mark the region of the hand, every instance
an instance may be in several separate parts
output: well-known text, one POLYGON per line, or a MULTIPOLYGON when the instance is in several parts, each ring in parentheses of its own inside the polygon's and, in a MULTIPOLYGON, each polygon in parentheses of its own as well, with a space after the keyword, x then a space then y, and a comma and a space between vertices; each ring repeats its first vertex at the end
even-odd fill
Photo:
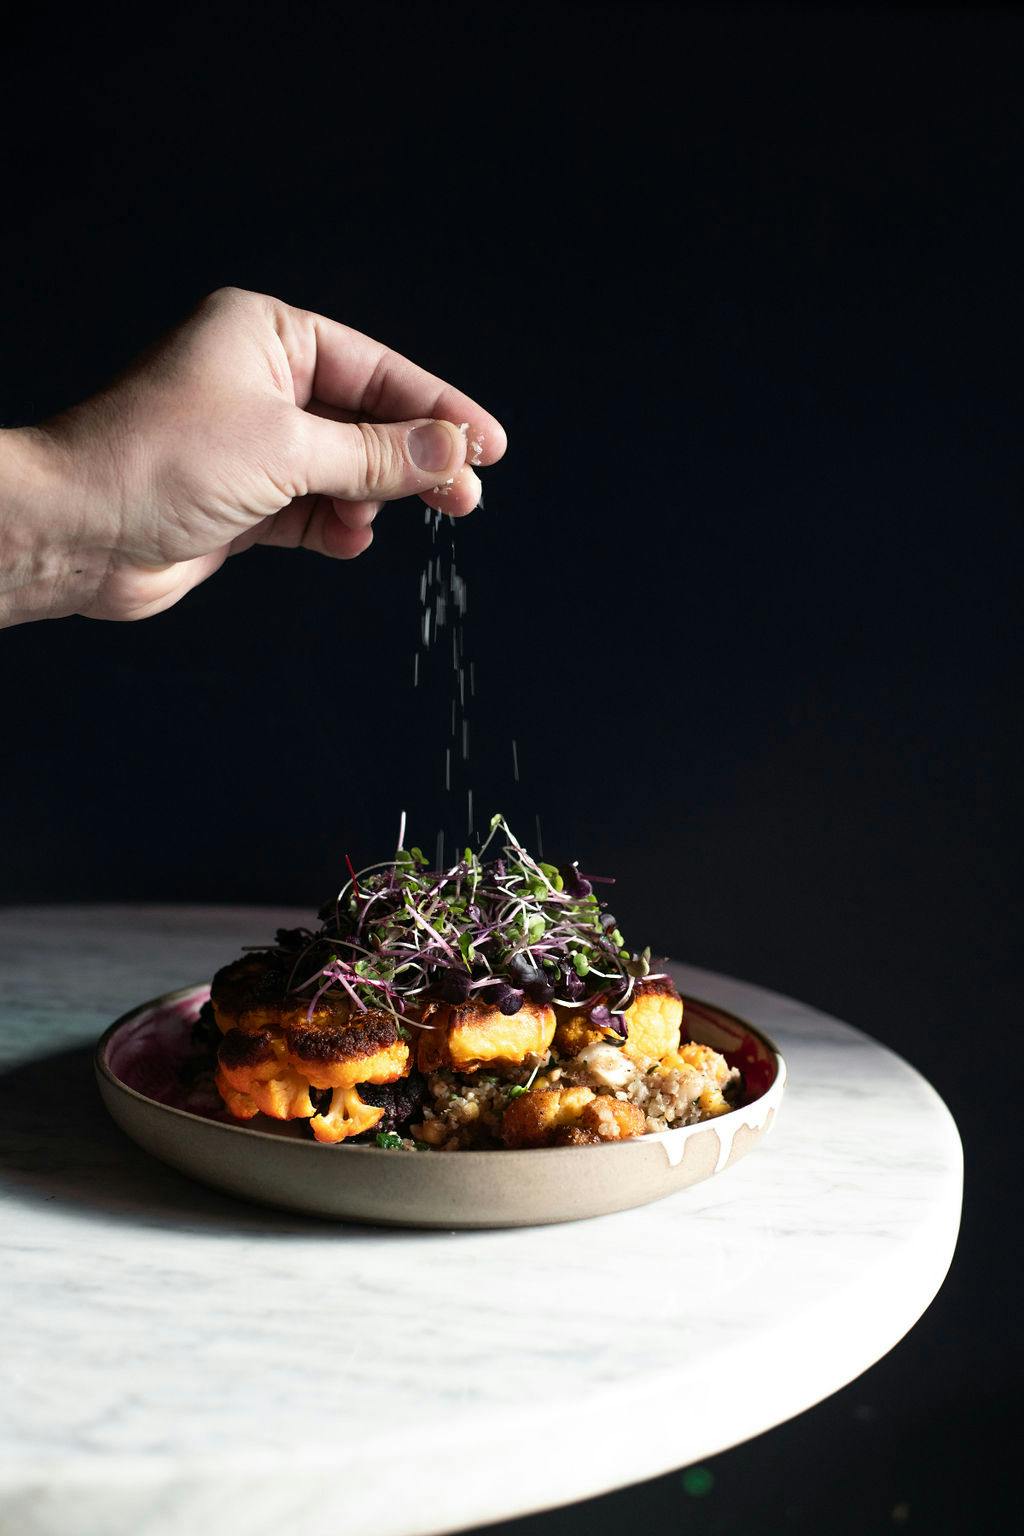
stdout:
POLYGON ((337 558, 353 558, 372 543, 372 524, 383 502, 417 493, 428 505, 461 517, 479 504, 481 485, 473 466, 493 464, 506 450, 501 425, 467 396, 381 344, 322 316, 296 309, 269 296, 226 288, 206 298, 195 313, 103 392, 40 427, 0 434, 0 590, 8 589, 7 621, 77 612, 96 618, 136 619, 160 612, 218 569, 227 557, 257 543, 304 548, 337 558))

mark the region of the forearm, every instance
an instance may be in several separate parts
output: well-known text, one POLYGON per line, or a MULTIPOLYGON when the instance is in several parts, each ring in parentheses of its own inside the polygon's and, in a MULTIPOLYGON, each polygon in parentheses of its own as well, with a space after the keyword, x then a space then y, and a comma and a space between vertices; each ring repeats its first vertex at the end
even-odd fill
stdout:
POLYGON ((66 616, 86 609, 105 578, 112 556, 110 542, 89 512, 83 486, 77 482, 71 454, 46 429, 22 428, 0 431, 0 628, 47 617, 66 616))

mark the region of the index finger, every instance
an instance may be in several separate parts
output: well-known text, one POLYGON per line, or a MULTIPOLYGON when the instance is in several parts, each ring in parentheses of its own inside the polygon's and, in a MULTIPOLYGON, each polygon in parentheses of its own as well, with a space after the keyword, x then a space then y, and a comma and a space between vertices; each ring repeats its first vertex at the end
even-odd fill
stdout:
POLYGON ((467 462, 489 465, 501 458, 508 444, 502 424, 472 398, 380 342, 327 317, 282 305, 291 323, 279 328, 291 365, 299 404, 304 405, 312 398, 386 423, 434 417, 468 425, 467 462), (295 335, 296 330, 304 344, 294 348, 295 335))

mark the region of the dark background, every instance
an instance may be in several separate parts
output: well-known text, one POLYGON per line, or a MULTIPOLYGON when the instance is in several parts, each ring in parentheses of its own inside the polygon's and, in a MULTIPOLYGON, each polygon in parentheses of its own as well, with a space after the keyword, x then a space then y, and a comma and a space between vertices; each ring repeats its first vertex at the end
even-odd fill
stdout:
MULTIPOLYGON (((1024 395, 1021 378, 1024 21, 1011 9, 683 7, 626 3, 487 9, 445 5, 170 11, 144 30, 136 7, 16 22, 2 67, 6 149, 2 423, 33 422, 88 393, 210 289, 226 283, 273 292, 377 335, 474 394, 508 425, 509 456, 485 475, 486 507, 455 532, 469 593, 466 646, 478 669, 470 773, 480 820, 499 807, 528 841, 540 816, 546 850, 620 876, 614 904, 628 937, 792 994, 869 1030, 924 1070, 955 1112, 966 1144, 967 1190, 961 1245, 947 1284, 923 1321, 889 1358, 823 1406, 712 1463, 709 1493, 677 1476, 517 1526, 534 1534, 655 1525, 701 1533, 993 1529, 1011 1487, 1002 1450, 1021 1390, 1011 1126, 1020 1059, 1006 1047, 1020 1019, 1020 675, 1015 610, 1020 584, 1024 395)), ((448 680, 436 666, 412 692, 419 573, 430 550, 418 502, 383 514, 372 551, 348 566, 281 551, 251 551, 164 615, 129 628, 74 619, 22 627, 0 636, 4 698, 2 901, 165 899, 317 903, 336 888, 345 851, 365 863, 389 848, 402 807, 427 848, 441 824, 461 835, 465 785, 442 787, 448 680)))

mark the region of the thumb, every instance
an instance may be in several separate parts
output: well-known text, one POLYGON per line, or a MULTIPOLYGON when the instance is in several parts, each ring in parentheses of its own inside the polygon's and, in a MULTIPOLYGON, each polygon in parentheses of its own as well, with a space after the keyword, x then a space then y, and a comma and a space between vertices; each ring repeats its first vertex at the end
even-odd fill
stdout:
POLYGON ((305 440, 306 478, 309 491, 348 501, 389 500, 429 490, 453 477, 466 461, 467 437, 459 427, 444 420, 422 420, 393 424, 341 423, 305 413, 306 431, 305 440))

